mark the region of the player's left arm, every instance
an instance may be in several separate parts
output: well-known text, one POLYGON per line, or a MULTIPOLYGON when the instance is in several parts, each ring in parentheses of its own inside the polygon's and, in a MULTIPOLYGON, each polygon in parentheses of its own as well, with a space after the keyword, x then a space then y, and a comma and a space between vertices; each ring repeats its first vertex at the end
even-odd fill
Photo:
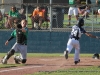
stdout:
POLYGON ((100 39, 100 37, 93 35, 87 32, 85 34, 90 37, 100 39))
POLYGON ((22 31, 22 32, 26 33, 25 32, 27 33, 28 32, 28 28, 26 27, 21 29, 22 31))
POLYGON ((27 38, 28 32, 28 28, 26 27, 21 29, 23 30, 22 31, 27 38))

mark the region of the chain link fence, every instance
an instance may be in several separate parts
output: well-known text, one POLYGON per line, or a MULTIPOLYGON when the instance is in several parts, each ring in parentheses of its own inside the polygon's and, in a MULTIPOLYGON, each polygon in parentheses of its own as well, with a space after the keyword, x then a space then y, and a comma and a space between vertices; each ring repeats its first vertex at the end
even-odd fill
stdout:
MULTIPOLYGON (((8 14, 9 10, 11 10, 11 6, 13 5, 16 6, 17 10, 20 10, 21 8, 25 9, 25 12, 26 18, 28 21, 28 25, 27 25, 29 29, 33 30, 35 30, 30 28, 32 28, 32 24, 31 19, 29 16, 31 15, 33 11, 37 6, 38 5, 40 5, 46 8, 47 14, 46 12, 47 16, 47 19, 49 19, 48 21, 44 21, 42 24, 41 29, 44 30, 50 30, 54 31, 52 30, 63 31, 70 31, 72 26, 76 24, 77 24, 77 20, 75 18, 73 14, 72 17, 72 18, 70 22, 71 22, 71 26, 67 26, 68 22, 69 22, 68 19, 68 13, 69 5, 65 3, 66 4, 53 4, 51 5, 47 3, 48 4, 44 4, 28 3, 29 4, 25 3, 23 4, 17 3, 11 3, 7 4, 0 4, 0 9, 2 13, 3 17, 4 18, 0 20, 0 29, 9 29, 5 27, 5 24, 7 20, 5 14, 8 14)), ((100 30, 100 16, 96 14, 94 14, 94 10, 95 11, 99 8, 95 5, 91 5, 91 11, 88 18, 84 18, 85 22, 85 24, 84 28, 88 31, 93 31, 91 32, 98 31, 100 30)))

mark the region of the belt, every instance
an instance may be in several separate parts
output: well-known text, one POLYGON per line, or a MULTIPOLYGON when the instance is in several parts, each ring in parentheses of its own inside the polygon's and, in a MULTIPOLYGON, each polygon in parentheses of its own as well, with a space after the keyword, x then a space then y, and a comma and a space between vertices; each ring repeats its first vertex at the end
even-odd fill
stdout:
POLYGON ((23 45, 28 45, 26 44, 20 44, 23 45))
POLYGON ((70 38, 73 39, 74 38, 75 39, 76 40, 80 40, 75 38, 74 37, 73 38, 70 38))
POLYGON ((22 44, 23 43, 18 43, 18 44, 23 45, 28 45, 24 43, 22 44))

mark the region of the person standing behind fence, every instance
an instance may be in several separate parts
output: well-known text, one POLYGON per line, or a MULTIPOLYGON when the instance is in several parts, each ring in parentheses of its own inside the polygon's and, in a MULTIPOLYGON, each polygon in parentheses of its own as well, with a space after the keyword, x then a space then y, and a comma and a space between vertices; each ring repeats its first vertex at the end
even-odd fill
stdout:
POLYGON ((96 4, 98 5, 98 11, 97 9, 99 16, 100 14, 100 0, 96 0, 96 4))
POLYGON ((11 36, 5 43, 5 45, 8 45, 9 41, 13 39, 14 38, 16 38, 16 42, 11 49, 3 58, 1 61, 2 64, 7 64, 8 59, 13 55, 14 55, 15 52, 19 51, 20 53, 20 57, 19 55, 15 55, 14 58, 16 64, 20 64, 21 63, 25 64, 27 60, 27 42, 28 32, 28 28, 26 27, 27 23, 27 20, 22 20, 20 25, 19 23, 14 31, 13 29, 13 33, 12 31, 11 36))
POLYGON ((71 15, 72 17, 73 13, 76 18, 77 21, 78 19, 78 11, 76 3, 77 5, 79 1, 80 0, 69 0, 69 4, 70 6, 68 12, 68 16, 69 24, 66 26, 70 26, 71 24, 70 20, 71 22, 71 15))

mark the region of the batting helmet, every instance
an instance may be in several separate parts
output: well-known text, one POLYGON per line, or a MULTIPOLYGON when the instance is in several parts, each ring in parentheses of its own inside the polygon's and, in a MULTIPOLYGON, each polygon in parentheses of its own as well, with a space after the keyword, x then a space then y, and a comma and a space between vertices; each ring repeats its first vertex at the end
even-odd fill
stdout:
POLYGON ((77 22, 77 25, 80 27, 84 25, 84 21, 83 18, 79 18, 77 22))

